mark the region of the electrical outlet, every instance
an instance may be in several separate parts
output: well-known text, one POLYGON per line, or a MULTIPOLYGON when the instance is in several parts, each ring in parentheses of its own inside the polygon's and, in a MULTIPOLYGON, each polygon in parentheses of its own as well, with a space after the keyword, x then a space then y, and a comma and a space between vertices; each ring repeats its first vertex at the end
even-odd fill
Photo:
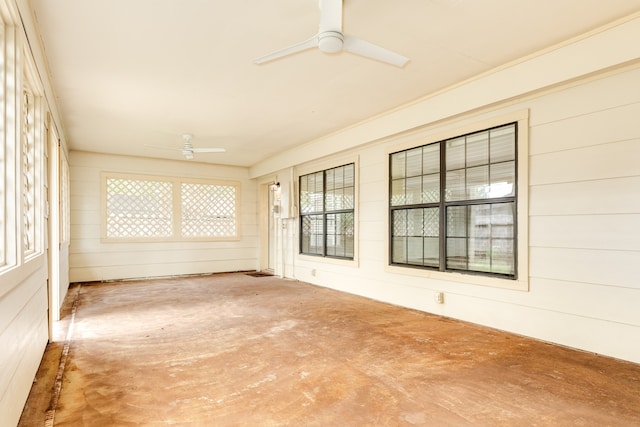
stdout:
POLYGON ((440 304, 444 304, 444 293, 442 292, 436 292, 435 295, 435 299, 436 303, 440 304))

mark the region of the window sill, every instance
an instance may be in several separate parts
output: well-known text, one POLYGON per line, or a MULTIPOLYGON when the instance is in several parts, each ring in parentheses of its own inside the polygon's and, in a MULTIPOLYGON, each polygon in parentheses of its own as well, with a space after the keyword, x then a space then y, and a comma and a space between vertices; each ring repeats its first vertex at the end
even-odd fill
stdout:
POLYGON ((359 265, 358 260, 354 258, 353 260, 348 259, 330 258, 332 257, 315 256, 300 254, 297 255, 297 260, 305 262, 315 262, 319 263, 336 265, 349 267, 353 267, 357 268, 359 265))
POLYGON ((485 276, 473 274, 465 274, 453 272, 444 272, 432 270, 427 270, 415 268, 387 265, 385 269, 388 273, 405 275, 428 279, 439 280, 459 283, 514 290, 528 292, 529 288, 528 278, 518 279, 517 280, 492 276, 485 276))

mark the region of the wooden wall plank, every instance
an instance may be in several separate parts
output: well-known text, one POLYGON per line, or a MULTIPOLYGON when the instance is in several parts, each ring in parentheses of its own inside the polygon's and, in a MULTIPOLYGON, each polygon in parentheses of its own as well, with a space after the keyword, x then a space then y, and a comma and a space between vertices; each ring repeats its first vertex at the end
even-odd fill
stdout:
POLYGON ((621 214, 632 214, 640 212, 640 197, 636 197, 640 192, 640 177, 626 177, 622 178, 615 178, 563 183, 555 183, 530 187, 530 215, 570 215, 621 214))
POLYGON ((640 213, 636 214, 559 216, 544 216, 530 217, 530 246, 535 247, 574 248, 611 250, 622 251, 640 251, 640 213))

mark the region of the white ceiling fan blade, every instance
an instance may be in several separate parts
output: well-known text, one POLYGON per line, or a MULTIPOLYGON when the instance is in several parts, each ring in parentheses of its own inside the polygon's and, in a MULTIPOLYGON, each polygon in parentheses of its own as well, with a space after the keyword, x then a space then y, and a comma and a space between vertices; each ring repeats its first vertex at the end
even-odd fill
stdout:
POLYGON ((316 35, 311 38, 305 41, 289 47, 276 51, 262 57, 255 59, 253 63, 260 64, 267 62, 305 50, 318 46, 318 36, 316 35))
POLYGON ((343 48, 346 51, 375 60, 393 65, 402 68, 410 59, 387 49, 356 37, 344 35, 343 48))
POLYGON ((320 21, 319 32, 321 33, 325 31, 335 31, 342 32, 342 24, 343 0, 319 0, 320 12, 320 21))
POLYGON ((192 148, 188 150, 194 153, 222 153, 227 151, 223 148, 192 148))

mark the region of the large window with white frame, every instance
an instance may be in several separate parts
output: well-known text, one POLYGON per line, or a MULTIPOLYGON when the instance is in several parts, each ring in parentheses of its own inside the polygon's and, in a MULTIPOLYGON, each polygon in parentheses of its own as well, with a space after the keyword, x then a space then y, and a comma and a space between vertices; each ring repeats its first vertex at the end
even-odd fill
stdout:
POLYGON ((517 203, 518 197, 517 122, 499 126, 392 153, 389 158, 390 178, 389 203, 390 217, 390 264, 396 266, 489 275, 515 279, 518 273, 517 268, 517 203))
POLYGON ((0 137, 2 141, 0 152, 0 206, 2 214, 0 218, 0 272, 14 271, 14 267, 21 267, 43 254, 45 245, 44 221, 45 207, 44 189, 46 184, 45 169, 45 143, 43 90, 29 50, 25 49, 16 27, 6 26, 0 21, 0 72, 2 83, 0 87, 0 137))
POLYGON ((239 198, 239 183, 222 182, 173 177, 164 177, 109 173, 103 173, 103 237, 104 241, 207 240, 234 240, 238 238, 239 198))

